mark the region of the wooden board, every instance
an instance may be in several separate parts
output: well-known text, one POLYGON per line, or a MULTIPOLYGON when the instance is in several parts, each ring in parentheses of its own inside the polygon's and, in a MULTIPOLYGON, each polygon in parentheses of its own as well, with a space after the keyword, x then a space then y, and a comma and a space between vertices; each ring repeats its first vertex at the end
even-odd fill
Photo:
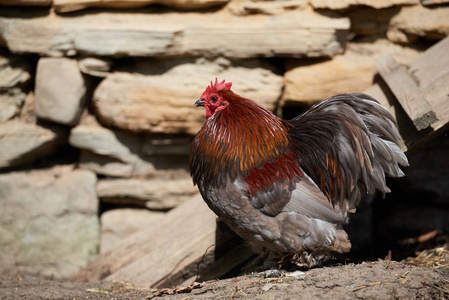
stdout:
POLYGON ((433 123, 437 121, 436 116, 419 87, 410 76, 406 69, 397 63, 391 54, 386 54, 379 58, 376 63, 376 67, 385 82, 401 105, 404 110, 410 118, 417 129, 420 130, 427 128, 433 123))
POLYGON ((76 279, 80 281, 94 281, 106 280, 111 281, 115 280, 129 282, 139 287, 154 288, 172 287, 181 284, 187 285, 196 280, 205 280, 217 278, 225 274, 252 256, 252 252, 246 252, 240 247, 238 252, 226 250, 216 262, 215 257, 216 244, 226 243, 226 238, 217 241, 216 216, 198 195, 172 210, 164 216, 155 220, 154 224, 145 228, 125 239, 116 249, 101 255, 80 271, 76 279))
POLYGON ((214 245, 215 240, 216 218, 199 196, 181 205, 167 214, 162 220, 158 219, 153 226, 146 227, 124 240, 119 247, 99 257, 80 272, 76 280, 84 281, 119 280, 130 282, 137 286, 159 287, 158 282, 166 280, 187 266, 203 256, 209 246, 214 245))
POLYGON ((449 129, 449 37, 447 37, 431 47, 410 64, 408 71, 418 84, 420 90, 429 104, 431 109, 435 114, 437 120, 428 127, 422 130, 418 130, 390 90, 382 80, 380 80, 365 92, 378 100, 383 105, 392 112, 397 119, 400 133, 402 138, 401 144, 403 151, 411 151, 419 146, 435 137, 444 131, 449 129))

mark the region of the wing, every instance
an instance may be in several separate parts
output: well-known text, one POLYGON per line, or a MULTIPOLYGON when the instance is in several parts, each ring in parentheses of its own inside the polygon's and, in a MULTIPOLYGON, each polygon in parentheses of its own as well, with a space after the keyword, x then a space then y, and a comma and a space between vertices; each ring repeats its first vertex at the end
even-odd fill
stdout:
POLYGON ((288 152, 273 162, 267 163, 261 168, 256 169, 249 174, 236 181, 235 184, 241 192, 245 194, 252 207, 258 210, 265 215, 275 217, 282 212, 295 212, 310 217, 315 218, 334 223, 346 223, 346 212, 333 205, 308 175, 303 172, 297 160, 288 152), (254 180, 259 183, 254 190, 254 180))
POLYGON ((275 217, 282 212, 293 212, 337 224, 345 223, 347 219, 347 212, 352 212, 364 194, 373 193, 377 189, 383 192, 390 192, 385 182, 385 175, 398 177, 404 175, 397 164, 408 165, 407 159, 398 146, 399 136, 393 116, 370 96, 362 94, 346 94, 330 98, 314 106, 307 112, 291 121, 290 135, 291 145, 289 149, 274 161, 265 164, 262 168, 258 168, 235 182, 236 186, 255 209, 268 216, 275 217))
POLYGON ((301 167, 310 177, 333 205, 338 204, 344 210, 352 211, 365 193, 373 193, 377 189, 384 193, 390 191, 385 182, 385 175, 399 177, 404 175, 398 165, 408 166, 408 160, 398 145, 399 135, 395 121, 392 115, 373 98, 367 95, 358 93, 334 96, 317 104, 305 113, 290 121, 293 127, 289 133, 301 167))

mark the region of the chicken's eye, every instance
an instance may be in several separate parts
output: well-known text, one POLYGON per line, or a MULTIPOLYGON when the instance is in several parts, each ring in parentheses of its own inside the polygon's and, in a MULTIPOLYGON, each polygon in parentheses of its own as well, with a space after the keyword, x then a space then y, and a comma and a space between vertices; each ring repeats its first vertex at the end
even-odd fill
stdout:
POLYGON ((212 103, 216 103, 218 99, 216 96, 212 96, 210 100, 211 100, 212 103))

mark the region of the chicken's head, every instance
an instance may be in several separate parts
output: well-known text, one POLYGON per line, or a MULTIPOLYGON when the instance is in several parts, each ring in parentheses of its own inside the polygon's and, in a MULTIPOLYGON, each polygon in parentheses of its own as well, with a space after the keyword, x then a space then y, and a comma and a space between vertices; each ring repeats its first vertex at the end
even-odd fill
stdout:
POLYGON ((223 92, 230 91, 232 84, 231 82, 225 82, 225 80, 219 83, 218 82, 217 77, 214 84, 211 80, 210 86, 208 86, 201 96, 201 98, 195 102, 194 106, 204 106, 206 110, 206 118, 209 118, 219 111, 225 108, 229 105, 229 101, 223 96, 223 92))

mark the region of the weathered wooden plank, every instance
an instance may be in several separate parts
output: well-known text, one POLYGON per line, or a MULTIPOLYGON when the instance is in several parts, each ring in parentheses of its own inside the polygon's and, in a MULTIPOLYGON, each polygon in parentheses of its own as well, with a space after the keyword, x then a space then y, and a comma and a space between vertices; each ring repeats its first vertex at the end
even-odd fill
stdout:
POLYGON ((171 276, 196 261, 203 256, 207 248, 215 243, 216 217, 202 200, 200 195, 186 202, 168 213, 162 220, 158 219, 153 224, 130 236, 126 239, 115 249, 99 257, 78 273, 77 279, 82 281, 115 280, 122 280, 130 282, 137 286, 156 287, 158 282, 165 281, 171 276))
POLYGON ((397 63, 391 54, 385 54, 376 63, 377 69, 384 80, 403 108, 410 118, 417 129, 420 130, 427 128, 433 123, 437 121, 436 116, 427 100, 416 83, 410 76, 406 69, 397 63))
POLYGON ((168 282, 161 281, 157 284, 162 287, 170 286, 171 282, 179 282, 181 278, 189 278, 178 285, 182 286, 186 286, 195 281, 199 281, 200 282, 224 277, 231 272, 236 270, 240 271, 241 267, 249 264, 249 260, 256 256, 247 242, 244 241, 239 237, 221 221, 217 220, 217 224, 215 236, 215 244, 209 248, 202 258, 192 266, 192 265, 179 272, 170 278, 168 282))
POLYGON ((429 103, 432 110, 436 114, 437 121, 431 124, 431 126, 423 130, 418 131, 404 110, 384 82, 380 81, 364 92, 374 97, 383 105, 390 110, 397 120, 402 140, 402 150, 407 151, 415 149, 421 145, 437 136, 442 132, 449 129, 449 36, 441 41, 430 48, 411 63, 409 67, 409 72, 419 84, 420 89, 429 103))
POLYGON ((181 284, 189 284, 198 278, 202 280, 213 279, 225 274, 250 257, 253 253, 240 248, 238 252, 228 251, 228 248, 215 262, 215 255, 216 245, 220 246, 221 243, 229 243, 229 237, 217 238, 216 225, 216 217, 203 201, 200 194, 187 201, 160 218, 156 218, 151 224, 122 241, 119 246, 107 253, 101 255, 77 274, 77 280, 82 281, 117 280, 130 282, 139 287, 153 288, 170 287, 181 284))

